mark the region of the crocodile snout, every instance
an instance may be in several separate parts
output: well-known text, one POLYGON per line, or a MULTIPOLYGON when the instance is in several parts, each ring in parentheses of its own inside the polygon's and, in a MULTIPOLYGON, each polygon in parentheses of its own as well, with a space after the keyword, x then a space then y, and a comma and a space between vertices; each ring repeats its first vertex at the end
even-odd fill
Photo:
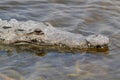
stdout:
POLYGON ((109 42, 109 38, 103 35, 99 35, 101 34, 97 35, 91 35, 86 38, 86 39, 88 43, 88 45, 93 46, 97 46, 95 47, 100 46, 108 45, 110 41, 109 42))

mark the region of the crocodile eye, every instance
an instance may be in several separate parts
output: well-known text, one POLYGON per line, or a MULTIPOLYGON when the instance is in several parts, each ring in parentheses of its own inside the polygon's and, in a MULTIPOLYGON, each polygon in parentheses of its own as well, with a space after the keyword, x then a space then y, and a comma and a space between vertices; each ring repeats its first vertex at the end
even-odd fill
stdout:
POLYGON ((44 33, 39 29, 35 29, 34 32, 36 35, 44 35, 44 33))
POLYGON ((8 29, 12 27, 9 26, 4 26, 1 28, 8 29))
POLYGON ((22 29, 17 29, 17 31, 25 31, 22 29))

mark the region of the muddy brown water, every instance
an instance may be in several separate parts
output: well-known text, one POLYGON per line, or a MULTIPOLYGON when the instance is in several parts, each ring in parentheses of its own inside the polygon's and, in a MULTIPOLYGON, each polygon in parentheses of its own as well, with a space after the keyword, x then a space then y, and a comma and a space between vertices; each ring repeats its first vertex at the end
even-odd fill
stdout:
POLYGON ((44 52, 46 51, 41 51, 35 54, 34 52, 30 51, 18 50, 7 51, 8 47, 3 47, 5 48, 0 50, 0 80, 120 80, 120 0, 1 0, 0 3, 0 18, 8 20, 14 18, 20 21, 32 20, 39 21, 48 21, 54 26, 61 29, 69 31, 74 33, 86 35, 94 34, 103 34, 109 37, 111 41, 108 54, 104 54, 104 52, 102 52, 94 54, 91 52, 66 52, 50 51, 44 52))

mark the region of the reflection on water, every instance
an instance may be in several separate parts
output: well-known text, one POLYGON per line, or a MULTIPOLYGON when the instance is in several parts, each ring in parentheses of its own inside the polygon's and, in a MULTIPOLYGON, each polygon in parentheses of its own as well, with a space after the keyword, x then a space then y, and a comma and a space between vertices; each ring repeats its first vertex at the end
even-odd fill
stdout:
POLYGON ((119 36, 120 28, 120 4, 119 0, 33 0, 1 0, 0 3, 0 18, 8 20, 13 18, 24 21, 27 20, 43 21, 47 21, 49 22, 54 26, 61 29, 76 33, 84 34, 85 35, 96 34, 100 33, 110 37, 111 41, 111 43, 109 46, 109 54, 103 54, 103 52, 98 53, 96 54, 92 54, 95 53, 90 51, 82 52, 76 51, 78 52, 70 51, 65 51, 57 50, 59 51, 51 50, 52 51, 39 48, 39 51, 36 50, 36 48, 32 48, 32 49, 28 47, 28 49, 17 47, 16 51, 15 48, 5 46, 4 49, 1 49, 0 54, 0 80, 89 80, 119 80, 120 78, 120 34, 119 36))
POLYGON ((19 45, 21 44, 17 45, 6 45, 0 44, 1 55, 2 57, 2 53, 3 54, 7 55, 5 54, 6 52, 8 56, 12 56, 12 54, 15 50, 16 53, 27 52, 34 54, 36 54, 38 56, 45 56, 50 52, 67 53, 75 54, 79 53, 83 54, 81 53, 85 53, 100 54, 109 54, 109 47, 107 46, 101 48, 101 47, 86 48, 81 48, 83 49, 79 48, 72 48, 65 46, 67 47, 63 46, 59 46, 55 45, 53 46, 51 45, 47 46, 49 45, 45 46, 46 45, 42 46, 44 45, 41 46, 36 44, 31 44, 33 43, 29 44, 25 44, 19 45))

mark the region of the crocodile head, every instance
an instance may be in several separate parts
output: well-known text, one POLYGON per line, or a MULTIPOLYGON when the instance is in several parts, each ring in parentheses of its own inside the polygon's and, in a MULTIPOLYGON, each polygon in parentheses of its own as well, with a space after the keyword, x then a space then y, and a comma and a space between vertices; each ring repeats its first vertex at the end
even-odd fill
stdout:
POLYGON ((80 48, 94 48, 103 47, 109 44, 109 38, 105 37, 107 36, 100 35, 96 35, 84 36, 80 34, 71 33, 71 32, 64 31, 57 29, 50 24, 45 22, 44 24, 44 22, 40 23, 42 22, 30 21, 25 21, 27 22, 20 21, 18 22, 17 20, 13 19, 9 21, 0 20, 0 41, 5 44, 27 44, 25 43, 29 44, 33 44, 31 43, 37 44, 50 45, 52 44, 54 46, 53 44, 57 44, 61 46, 62 45, 60 44, 65 45, 71 48, 75 47, 80 48))

